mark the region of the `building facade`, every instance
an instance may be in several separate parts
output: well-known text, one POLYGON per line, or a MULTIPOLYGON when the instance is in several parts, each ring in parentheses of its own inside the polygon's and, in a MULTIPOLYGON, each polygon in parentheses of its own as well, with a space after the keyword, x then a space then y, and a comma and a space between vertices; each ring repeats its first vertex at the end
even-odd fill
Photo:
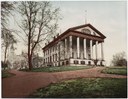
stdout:
POLYGON ((90 24, 86 24, 84 25, 78 26, 71 28, 70 28, 60 35, 59 34, 56 38, 54 37, 53 41, 49 42, 51 43, 46 44, 44 48, 42 48, 44 53, 44 65, 47 66, 60 66, 64 65, 71 66, 82 66, 90 65, 103 66, 105 62, 104 57, 104 51, 103 47, 104 43, 104 39, 106 38, 103 34, 90 24))

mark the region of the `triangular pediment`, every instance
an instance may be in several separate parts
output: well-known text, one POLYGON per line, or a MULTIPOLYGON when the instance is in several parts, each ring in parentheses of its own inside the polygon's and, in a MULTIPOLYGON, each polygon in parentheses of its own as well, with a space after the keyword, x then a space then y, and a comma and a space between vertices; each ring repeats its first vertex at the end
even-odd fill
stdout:
POLYGON ((71 30, 83 33, 96 36, 106 38, 102 33, 95 28, 90 24, 84 24, 86 25, 77 26, 69 29, 71 29, 71 30))

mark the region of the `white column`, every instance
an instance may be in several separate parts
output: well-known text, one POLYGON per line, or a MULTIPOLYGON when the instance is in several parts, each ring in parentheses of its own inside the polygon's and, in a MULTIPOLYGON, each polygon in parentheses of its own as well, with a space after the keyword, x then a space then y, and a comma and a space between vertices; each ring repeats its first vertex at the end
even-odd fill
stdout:
POLYGON ((80 58, 80 51, 79 53, 80 47, 80 43, 79 45, 80 41, 79 43, 79 37, 77 37, 77 58, 80 58))
POLYGON ((72 36, 69 36, 69 40, 70 48, 69 46, 70 50, 70 57, 72 57, 72 36))
POLYGON ((65 38, 65 58, 67 58, 67 38, 65 38))
POLYGON ((101 59, 104 60, 104 56, 103 47, 103 41, 101 44, 101 59))
POLYGON ((98 59, 98 41, 96 41, 95 49, 96 59, 98 59))
POLYGON ((84 58, 86 58, 86 39, 84 39, 84 58))
POLYGON ((91 60, 93 57, 93 51, 92 44, 92 40, 90 40, 90 52, 91 60))

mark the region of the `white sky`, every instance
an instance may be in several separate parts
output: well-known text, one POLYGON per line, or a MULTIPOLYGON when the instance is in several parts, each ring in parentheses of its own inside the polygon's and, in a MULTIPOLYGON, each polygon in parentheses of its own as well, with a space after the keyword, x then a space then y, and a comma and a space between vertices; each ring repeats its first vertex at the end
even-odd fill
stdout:
POLYGON ((75 26, 81 25, 84 24, 85 20, 85 10, 87 10, 87 23, 89 23, 91 24, 100 31, 107 37, 105 40, 104 49, 105 59, 107 63, 108 66, 109 64, 109 63, 112 58, 113 54, 124 51, 126 52, 127 46, 126 48, 127 39, 127 35, 126 13, 127 15, 126 10, 127 10, 126 5, 127 3, 123 1, 113 1, 115 2, 109 1, 81 1, 61 2, 57 1, 59 2, 53 2, 53 5, 57 7, 60 7, 62 16, 63 16, 63 20, 61 21, 60 22, 60 27, 62 31, 64 31, 69 28, 75 26))
MULTIPOLYGON (((107 63, 108 66, 109 64, 109 63, 112 58, 113 54, 124 51, 126 52, 127 33, 126 28, 127 30, 126 23, 126 4, 128 4, 124 1, 85 1, 53 1, 51 2, 54 7, 60 7, 61 10, 60 13, 62 16, 62 20, 59 21, 59 30, 60 28, 62 33, 63 32, 67 30, 68 28, 80 25, 83 25, 85 21, 85 10, 87 10, 87 23, 89 23, 91 24, 100 31, 107 37, 105 40, 104 49, 105 59, 107 63)), ((21 52, 24 48, 23 44, 17 44, 17 47, 16 54, 20 54, 21 52)), ((10 27, 14 28, 16 23, 11 23, 10 27)))

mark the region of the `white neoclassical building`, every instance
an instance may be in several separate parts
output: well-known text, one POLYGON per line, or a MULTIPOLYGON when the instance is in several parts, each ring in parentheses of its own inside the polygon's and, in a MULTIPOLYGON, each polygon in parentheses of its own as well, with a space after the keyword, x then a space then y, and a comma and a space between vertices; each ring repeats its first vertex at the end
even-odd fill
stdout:
POLYGON ((44 53, 44 65, 49 66, 60 66, 64 65, 69 66, 83 66, 90 65, 103 66, 105 61, 104 58, 104 51, 103 47, 104 43, 104 39, 106 38, 103 34, 90 24, 83 24, 85 25, 78 26, 71 28, 70 28, 60 35, 59 34, 56 38, 54 37, 53 41, 47 44, 42 48, 44 53))

